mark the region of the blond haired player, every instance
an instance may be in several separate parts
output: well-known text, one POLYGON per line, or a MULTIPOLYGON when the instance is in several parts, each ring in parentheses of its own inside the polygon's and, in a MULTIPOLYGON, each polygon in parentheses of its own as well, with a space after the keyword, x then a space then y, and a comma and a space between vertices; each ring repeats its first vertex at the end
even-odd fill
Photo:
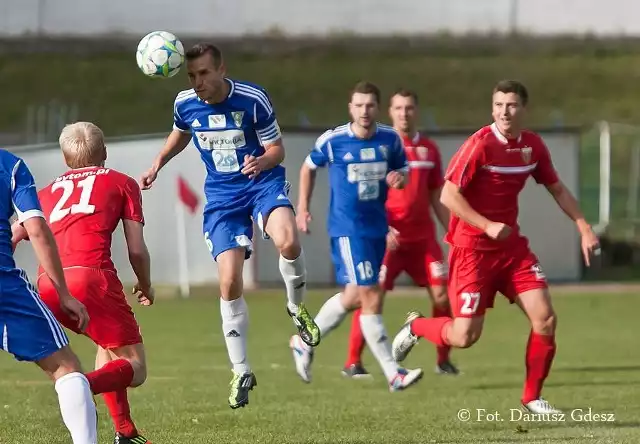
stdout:
MULTIPOLYGON (((150 260, 143 233, 144 221, 140 188, 133 178, 105 166, 107 154, 102 131, 94 123, 78 122, 67 126, 62 130, 59 141, 66 164, 70 168, 38 193, 42 208, 59 248, 65 276, 72 294, 86 306, 90 319, 86 331, 81 332, 71 318, 61 309, 58 293, 51 278, 40 269, 37 283, 41 298, 64 326, 77 333, 83 333, 97 344, 96 371, 86 374, 93 394, 102 394, 113 420, 116 431, 114 442, 118 444, 142 444, 150 442, 139 434, 131 417, 126 388, 140 386, 146 379, 146 358, 139 327, 128 303, 111 256, 112 234, 122 220, 131 266, 138 279, 134 291, 141 305, 151 305, 155 299, 150 279, 150 260)), ((14 224, 14 244, 26 237, 26 232, 14 224)))

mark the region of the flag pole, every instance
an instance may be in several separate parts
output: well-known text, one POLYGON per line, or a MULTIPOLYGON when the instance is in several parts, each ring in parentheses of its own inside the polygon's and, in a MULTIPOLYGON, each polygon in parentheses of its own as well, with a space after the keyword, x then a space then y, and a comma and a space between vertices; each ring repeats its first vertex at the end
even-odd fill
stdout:
POLYGON ((180 293, 183 298, 188 298, 190 294, 189 272, 188 265, 187 242, 186 230, 185 213, 184 206, 180 201, 176 201, 175 207, 176 213, 176 220, 178 247, 179 273, 180 293))

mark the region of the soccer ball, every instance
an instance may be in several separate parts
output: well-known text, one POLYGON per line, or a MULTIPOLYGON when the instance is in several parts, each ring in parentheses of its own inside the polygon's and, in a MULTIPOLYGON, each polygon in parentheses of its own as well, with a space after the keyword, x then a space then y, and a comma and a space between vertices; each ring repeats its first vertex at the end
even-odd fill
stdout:
POLYGON ((155 31, 146 35, 139 43, 137 48, 136 57, 137 65, 144 74, 150 77, 161 78, 165 78, 172 77, 178 73, 184 61, 184 47, 182 43, 174 34, 164 31, 155 31))

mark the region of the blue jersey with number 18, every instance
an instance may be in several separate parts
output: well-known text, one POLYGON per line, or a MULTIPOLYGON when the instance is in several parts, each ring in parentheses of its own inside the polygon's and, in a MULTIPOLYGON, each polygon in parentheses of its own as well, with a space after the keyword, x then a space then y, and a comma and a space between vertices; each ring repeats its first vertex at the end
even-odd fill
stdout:
POLYGON ((233 203, 238 196, 250 191, 256 191, 273 183, 274 180, 284 180, 285 170, 283 166, 277 166, 270 170, 261 172, 256 178, 252 179, 241 173, 245 155, 260 156, 265 152, 264 146, 276 141, 282 136, 271 101, 265 90, 257 85, 225 78, 231 88, 228 95, 221 103, 209 104, 199 98, 193 89, 182 91, 177 95, 174 105, 174 129, 192 134, 193 142, 199 151, 206 168, 205 193, 208 203, 215 204, 233 203))
POLYGON ((339 237, 352 236, 366 238, 384 238, 388 231, 388 226, 385 205, 388 189, 386 178, 388 172, 396 170, 406 172, 408 167, 401 139, 393 128, 382 124, 377 124, 375 133, 369 139, 359 139, 351 129, 351 124, 346 124, 327 131, 317 139, 315 147, 307 157, 306 164, 313 169, 328 165, 330 193, 330 201, 327 225, 330 237, 339 237))

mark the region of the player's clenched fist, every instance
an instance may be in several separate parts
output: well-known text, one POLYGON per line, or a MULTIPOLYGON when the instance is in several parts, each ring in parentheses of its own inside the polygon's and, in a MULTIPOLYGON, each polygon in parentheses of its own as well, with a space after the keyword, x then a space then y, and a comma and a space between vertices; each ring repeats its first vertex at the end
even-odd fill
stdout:
POLYGON ((153 287, 144 288, 138 283, 136 283, 133 288, 133 294, 137 299, 139 304, 145 306, 149 306, 153 304, 155 297, 155 293, 153 287))
POLYGON ((85 306, 79 301, 68 294, 60 294, 60 304, 61 308, 67 316, 77 321, 80 331, 85 331, 90 319, 87 311, 85 306))
POLYGON ((140 182, 141 189, 146 190, 151 188, 153 182, 156 180, 157 176, 157 172, 154 168, 150 168, 147 172, 143 173, 141 177, 140 182))
POLYGON ((503 240, 510 236, 512 230, 509 226, 499 222, 492 222, 485 228, 485 233, 491 238, 495 240, 503 240))
POLYGON ((308 233, 310 232, 309 228, 309 224, 312 219, 310 212, 305 210, 303 211, 298 210, 296 217, 296 221, 298 230, 304 233, 308 233))
POLYGON ((404 184, 404 176, 403 174, 396 171, 392 171, 387 174, 386 179, 388 186, 392 188, 399 189, 403 188, 404 184))

